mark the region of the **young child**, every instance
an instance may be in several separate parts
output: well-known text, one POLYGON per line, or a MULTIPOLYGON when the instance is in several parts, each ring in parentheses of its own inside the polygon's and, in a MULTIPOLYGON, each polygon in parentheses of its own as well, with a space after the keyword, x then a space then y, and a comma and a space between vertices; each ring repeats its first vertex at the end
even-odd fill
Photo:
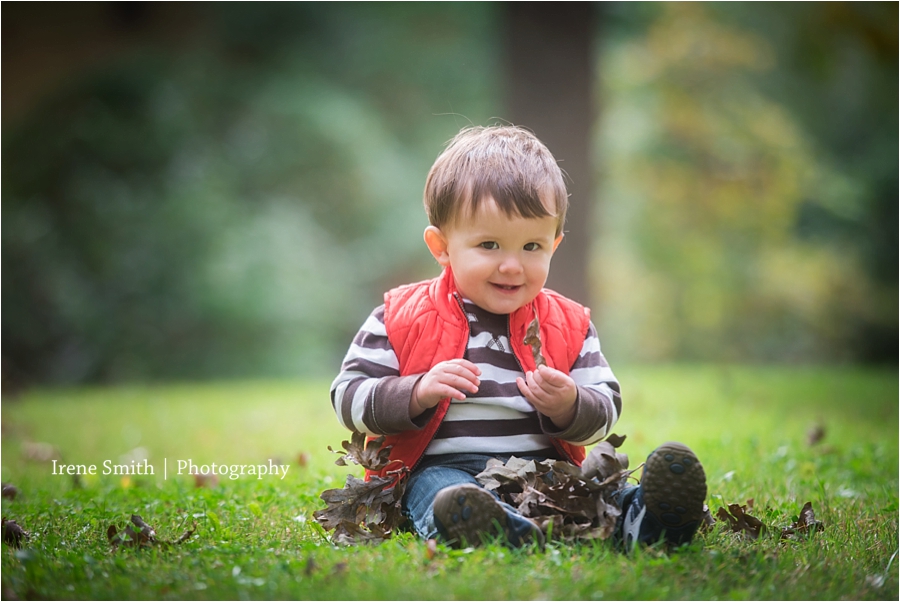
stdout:
MULTIPOLYGON (((530 131, 510 126, 464 128, 430 168, 423 201, 430 223, 424 234, 426 246, 443 269, 438 278, 389 290, 357 334, 331 387, 332 404, 341 424, 352 431, 387 436, 385 445, 392 445, 391 463, 381 474, 404 465, 411 470, 402 506, 418 535, 477 546, 483 536, 497 534, 498 524, 511 546, 544 539, 536 525, 479 485, 475 478, 492 458, 559 459, 580 465, 586 456, 584 447, 604 439, 621 414, 620 387, 604 357, 588 309, 544 287, 553 253, 562 240, 568 197, 561 170, 547 148, 530 131), (541 363, 525 341, 529 326, 539 332, 541 363)), ((670 442, 652 452, 645 466, 641 486, 628 488, 619 495, 623 511, 619 536, 629 548, 635 541, 689 542, 702 517, 706 488, 702 466, 689 448, 670 442)))

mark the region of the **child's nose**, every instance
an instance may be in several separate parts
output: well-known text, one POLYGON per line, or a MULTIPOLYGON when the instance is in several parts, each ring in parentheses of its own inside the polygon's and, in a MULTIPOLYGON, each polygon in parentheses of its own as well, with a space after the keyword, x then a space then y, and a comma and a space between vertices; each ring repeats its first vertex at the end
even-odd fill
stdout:
POLYGON ((522 263, 516 255, 511 254, 504 257, 499 267, 499 271, 502 273, 517 273, 522 271, 522 263))

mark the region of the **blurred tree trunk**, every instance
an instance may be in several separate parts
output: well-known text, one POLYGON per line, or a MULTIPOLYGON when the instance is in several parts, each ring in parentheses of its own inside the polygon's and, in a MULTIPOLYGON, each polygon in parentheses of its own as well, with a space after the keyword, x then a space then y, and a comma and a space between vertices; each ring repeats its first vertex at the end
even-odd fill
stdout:
POLYGON ((556 290, 583 304, 591 303, 588 269, 591 240, 593 193, 590 153, 594 113, 592 100, 593 48, 595 9, 591 3, 512 2, 504 4, 503 18, 506 28, 507 107, 510 121, 530 129, 546 144, 568 176, 567 183, 570 199, 564 240, 555 254, 547 286, 556 290))

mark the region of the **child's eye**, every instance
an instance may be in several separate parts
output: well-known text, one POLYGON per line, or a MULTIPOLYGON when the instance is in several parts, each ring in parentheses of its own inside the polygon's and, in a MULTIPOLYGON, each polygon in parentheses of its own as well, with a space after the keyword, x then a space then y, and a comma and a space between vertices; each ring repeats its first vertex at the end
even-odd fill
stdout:
POLYGON ((480 243, 480 247, 481 247, 488 250, 494 250, 499 248, 499 244, 493 241, 487 241, 485 242, 480 243))
POLYGON ((536 251, 540 249, 540 243, 530 242, 525 245, 524 248, 527 251, 536 251))

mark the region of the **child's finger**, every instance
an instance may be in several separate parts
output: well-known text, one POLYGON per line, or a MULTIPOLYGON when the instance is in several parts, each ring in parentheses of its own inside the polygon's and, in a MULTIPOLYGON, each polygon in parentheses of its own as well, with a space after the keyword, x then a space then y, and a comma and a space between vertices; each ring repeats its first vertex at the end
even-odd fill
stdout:
POLYGON ((546 378, 545 374, 542 371, 538 370, 533 372, 529 372, 532 381, 535 394, 544 397, 553 395, 557 390, 561 388, 546 378))
POLYGON ((471 361, 460 358, 461 359, 450 360, 445 363, 461 367, 476 376, 481 376, 481 371, 479 367, 471 361))
POLYGON ((529 403, 534 404, 540 402, 535 397, 527 382, 521 377, 517 377, 516 382, 519 390, 529 403))
POLYGON ((465 377, 454 374, 445 374, 444 378, 440 379, 441 384, 450 386, 461 391, 468 391, 475 394, 478 390, 478 385, 479 383, 476 378, 474 381, 470 378, 465 377))
POLYGON ((461 401, 466 399, 466 394, 458 389, 448 385, 440 385, 436 387, 436 391, 439 395, 437 396, 442 399, 446 397, 461 401))
POLYGON ((525 389, 523 393, 528 401, 533 404, 542 404, 547 403, 548 392, 544 388, 538 380, 541 377, 535 372, 530 371, 526 373, 523 383, 525 389))
POLYGON ((537 374, 541 377, 542 381, 554 387, 562 387, 566 385, 566 381, 569 377, 562 372, 544 365, 538 367, 537 374))
POLYGON ((434 380, 452 384, 465 382, 461 386, 474 392, 480 384, 480 380, 477 375, 466 366, 451 362, 441 362, 431 369, 429 376, 434 380))
POLYGON ((467 360, 452 360, 438 364, 439 369, 448 374, 455 374, 466 378, 476 384, 480 383, 478 376, 482 373, 477 365, 467 360))

